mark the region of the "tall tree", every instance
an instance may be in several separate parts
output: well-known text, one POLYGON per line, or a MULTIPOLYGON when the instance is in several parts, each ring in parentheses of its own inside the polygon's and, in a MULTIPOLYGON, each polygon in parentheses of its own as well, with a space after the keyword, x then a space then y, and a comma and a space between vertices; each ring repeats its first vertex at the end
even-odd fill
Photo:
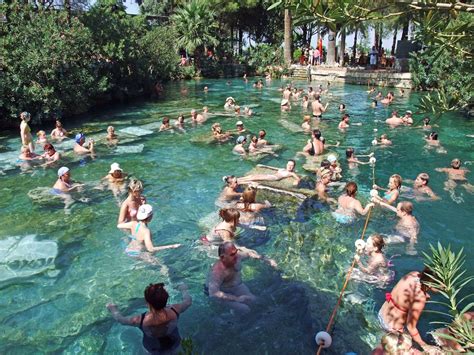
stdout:
POLYGON ((284 11, 284 54, 285 64, 290 65, 292 61, 292 21, 291 16, 290 9, 286 8, 284 11))

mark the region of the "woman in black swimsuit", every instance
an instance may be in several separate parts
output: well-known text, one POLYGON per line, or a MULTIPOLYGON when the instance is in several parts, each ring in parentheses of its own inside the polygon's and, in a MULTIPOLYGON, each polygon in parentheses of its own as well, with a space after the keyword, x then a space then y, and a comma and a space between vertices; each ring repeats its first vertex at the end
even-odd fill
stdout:
POLYGON ((186 285, 182 284, 178 288, 182 293, 183 299, 183 303, 174 304, 169 307, 166 306, 169 296, 162 283, 151 284, 145 289, 144 294, 148 307, 149 311, 129 318, 123 316, 119 311, 115 304, 108 304, 107 307, 111 312, 114 319, 124 325, 134 326, 139 327, 143 334, 143 345, 148 352, 152 354, 172 354, 176 352, 179 347, 181 339, 177 326, 179 315, 187 309, 192 303, 192 299, 188 292, 186 285))

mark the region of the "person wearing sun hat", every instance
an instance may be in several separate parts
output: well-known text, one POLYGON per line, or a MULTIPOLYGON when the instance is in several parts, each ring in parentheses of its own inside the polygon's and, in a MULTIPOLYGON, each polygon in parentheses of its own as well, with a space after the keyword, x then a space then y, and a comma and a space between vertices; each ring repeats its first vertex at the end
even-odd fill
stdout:
POLYGON ((245 145, 247 141, 247 140, 245 136, 239 136, 236 141, 236 145, 234 146, 233 151, 234 153, 242 155, 246 155, 247 151, 246 153, 245 145))
POLYGON ((62 166, 57 172, 58 178, 52 189, 52 193, 54 194, 58 194, 67 193, 81 186, 83 186, 83 184, 73 184, 71 180, 70 168, 62 166))
POLYGON ((106 180, 109 184, 108 185, 109 189, 113 191, 114 196, 118 197, 126 192, 126 183, 125 185, 126 176, 119 164, 115 162, 111 164, 109 172, 102 180, 106 180))
POLYGON ((234 98, 232 97, 228 97, 225 102, 224 109, 229 110, 234 110, 235 104, 236 103, 234 98))
POLYGON ((289 111, 290 109, 290 104, 288 99, 284 98, 283 100, 282 98, 281 105, 281 111, 289 111))
POLYGON ((94 154, 94 141, 93 139, 89 139, 88 145, 87 149, 84 145, 84 144, 86 140, 86 136, 82 133, 77 133, 75 137, 75 139, 74 152, 78 154, 94 154))
POLYGON ((148 204, 144 204, 139 207, 136 215, 137 221, 124 222, 117 224, 117 228, 128 230, 130 233, 130 241, 125 251, 126 254, 132 257, 140 257, 151 262, 152 260, 144 253, 147 251, 151 253, 166 249, 176 248, 180 246, 180 244, 175 244, 156 247, 153 244, 151 231, 148 227, 148 223, 150 223, 153 217, 153 207, 148 204))
POLYGON ((409 126, 413 125, 413 119, 412 115, 413 115, 412 111, 408 110, 407 110, 402 118, 404 124, 409 126))

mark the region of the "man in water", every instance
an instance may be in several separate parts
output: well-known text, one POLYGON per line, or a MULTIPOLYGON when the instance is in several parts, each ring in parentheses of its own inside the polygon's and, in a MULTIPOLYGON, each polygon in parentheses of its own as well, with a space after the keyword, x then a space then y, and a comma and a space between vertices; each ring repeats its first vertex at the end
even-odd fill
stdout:
POLYGON ((416 178, 414 182, 414 192, 417 194, 421 195, 426 194, 431 198, 434 200, 439 198, 432 190, 428 185, 429 180, 430 176, 426 173, 420 173, 416 178))
POLYGON ((285 99, 289 101, 292 95, 291 87, 289 86, 287 86, 284 91, 283 94, 283 99, 285 99))
POLYGON ((448 174, 448 179, 445 183, 445 190, 449 191, 450 190, 454 190, 458 183, 462 184, 463 187, 468 191, 472 193, 474 190, 474 186, 468 183, 468 181, 465 175, 470 171, 461 167, 461 160, 456 158, 452 160, 450 168, 436 168, 435 170, 439 172, 444 172, 448 174))
POLYGON ((191 112, 191 121, 194 123, 202 123, 206 120, 202 114, 198 114, 196 110, 194 109, 192 109, 191 112))
POLYGON ((93 139, 89 139, 88 147, 86 148, 84 145, 86 138, 84 134, 80 133, 76 134, 75 139, 74 152, 78 154, 94 154, 94 141, 93 139))
POLYGON ((407 110, 405 114, 402 118, 403 121, 405 125, 411 126, 414 123, 412 115, 412 111, 408 110, 407 110))
POLYGON ((242 281, 241 270, 241 259, 248 257, 265 260, 272 264, 270 260, 258 254, 237 249, 235 245, 231 242, 226 242, 218 246, 218 252, 219 260, 212 266, 206 281, 206 289, 210 298, 217 302, 233 309, 237 311, 246 313, 250 311, 249 304, 254 302, 256 298, 242 281))
POLYGON ((58 178, 56 182, 53 187, 53 191, 57 194, 63 193, 67 193, 84 185, 80 184, 73 184, 71 180, 71 176, 69 168, 65 167, 61 167, 58 171, 58 178))
POLYGON ((329 104, 328 102, 324 107, 321 103, 320 100, 320 95, 316 94, 315 97, 315 98, 311 105, 312 106, 312 110, 313 118, 319 119, 322 118, 322 114, 326 111, 329 104))

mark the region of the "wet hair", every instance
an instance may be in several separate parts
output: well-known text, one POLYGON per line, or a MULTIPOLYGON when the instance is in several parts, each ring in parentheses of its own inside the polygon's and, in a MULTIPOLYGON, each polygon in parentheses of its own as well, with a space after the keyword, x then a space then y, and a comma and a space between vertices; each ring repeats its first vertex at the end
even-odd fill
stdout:
POLYGON ((408 351, 412 346, 412 340, 411 336, 405 333, 393 332, 385 334, 382 338, 381 342, 383 349, 384 354, 391 355, 397 355, 403 353, 408 353, 408 351), (406 345, 403 347, 402 349, 402 345, 406 345))
POLYGON ((311 121, 311 117, 309 115, 305 115, 303 118, 303 122, 310 122, 311 121))
POLYGON ((428 117, 424 117, 423 119, 423 123, 426 125, 428 125, 429 124, 431 119, 428 117))
POLYGON ((392 111, 392 117, 393 115, 398 116, 398 112, 399 111, 396 110, 392 111))
POLYGON ((438 140, 438 133, 434 131, 429 134, 429 138, 432 140, 438 140))
POLYGON ((240 217, 240 212, 234 208, 221 208, 219 212, 219 216, 226 222, 234 222, 234 224, 237 224, 238 220, 240 217))
POLYGON ((461 160, 457 158, 456 158, 451 161, 451 167, 455 169, 459 169, 461 165, 461 160))
POLYGON ((294 166, 295 169, 296 167, 296 161, 292 159, 289 159, 287 163, 292 162, 294 166))
POLYGON ((312 133, 313 133, 314 137, 319 140, 321 138, 321 134, 322 135, 320 130, 318 129, 314 129, 312 133))
POLYGON ((379 252, 381 252, 385 245, 385 242, 382 236, 378 234, 376 234, 371 236, 374 245, 379 252))
POLYGON ((417 176, 421 177, 419 178, 427 183, 425 184, 428 184, 430 176, 429 178, 429 175, 426 173, 421 173, 417 176))
POLYGON ((257 190, 255 188, 251 187, 247 187, 242 194, 242 201, 244 205, 244 211, 251 211, 250 206, 253 203, 255 203, 256 199, 257 190))
POLYGON ((377 106, 378 102, 375 98, 374 100, 373 98, 372 103, 375 103, 375 106, 377 106))
POLYGON ((231 181, 232 180, 236 178, 234 175, 230 175, 228 176, 224 176, 222 179, 225 184, 226 182, 226 185, 229 185, 231 181))
POLYGON ((307 95, 304 95, 303 98, 307 100, 309 99, 307 95))
POLYGON ((164 117, 162 123, 164 124, 168 124, 170 121, 171 120, 167 117, 164 117))
POLYGON ((225 255, 226 251, 232 247, 233 245, 234 247, 234 243, 230 242, 225 242, 221 244, 220 244, 218 248, 218 255, 219 257, 225 255))
POLYGON ((381 141, 383 139, 388 139, 387 134, 382 134, 380 137, 381 141))
POLYGON ((55 151, 55 149, 53 145, 49 143, 46 143, 43 148, 44 151, 50 150, 51 149, 55 151))
POLYGON ((350 115, 346 113, 347 114, 343 114, 342 118, 341 116, 341 121, 343 121, 347 118, 350 118, 350 115))
POLYGON ((37 132, 37 136, 44 135, 46 135, 46 132, 43 130, 41 130, 37 132))
POLYGON ((184 119, 184 114, 181 113, 178 117, 178 120, 181 119, 185 120, 184 119))
POLYGON ((257 143, 258 142, 258 138, 256 136, 252 136, 251 140, 253 143, 257 143))
POLYGON ((400 188, 402 184, 402 177, 398 174, 394 174, 389 178, 392 178, 393 179, 397 189, 401 189, 400 188))
POLYGON ((139 179, 132 178, 130 181, 128 186, 130 194, 131 193, 137 191, 143 191, 143 185, 142 181, 138 180, 139 179))
POLYGON ((327 159, 326 159, 322 160, 322 161, 320 165, 321 168, 329 168, 331 164, 327 159))
POLYGON ((356 183, 354 182, 348 182, 345 187, 346 194, 351 197, 353 197, 356 195, 358 188, 356 183))
POLYGON ((308 89, 310 91, 314 90, 312 89, 314 88, 310 86, 308 89))
POLYGON ((344 110, 346 107, 344 103, 342 103, 338 106, 341 107, 341 105, 344 110))
POLYGON ((413 211, 413 205, 411 202, 407 201, 403 201, 399 203, 400 207, 400 211, 407 213, 408 215, 412 215, 413 211))
POLYGON ((259 138, 264 138, 266 135, 266 131, 263 129, 259 131, 259 138))
POLYGON ((320 100, 320 95, 318 94, 315 95, 315 100, 318 101, 320 100))
POLYGON ((57 128, 58 126, 62 127, 62 124, 60 120, 56 120, 55 125, 57 128))
POLYGON ((355 150, 354 152, 354 148, 347 148, 346 151, 346 158, 350 158, 354 156, 355 150))
POLYGON ((160 310, 166 307, 169 296, 167 292, 164 288, 164 283, 158 283, 156 284, 150 284, 145 288, 144 292, 144 296, 146 301, 152 308, 156 310, 160 310))

